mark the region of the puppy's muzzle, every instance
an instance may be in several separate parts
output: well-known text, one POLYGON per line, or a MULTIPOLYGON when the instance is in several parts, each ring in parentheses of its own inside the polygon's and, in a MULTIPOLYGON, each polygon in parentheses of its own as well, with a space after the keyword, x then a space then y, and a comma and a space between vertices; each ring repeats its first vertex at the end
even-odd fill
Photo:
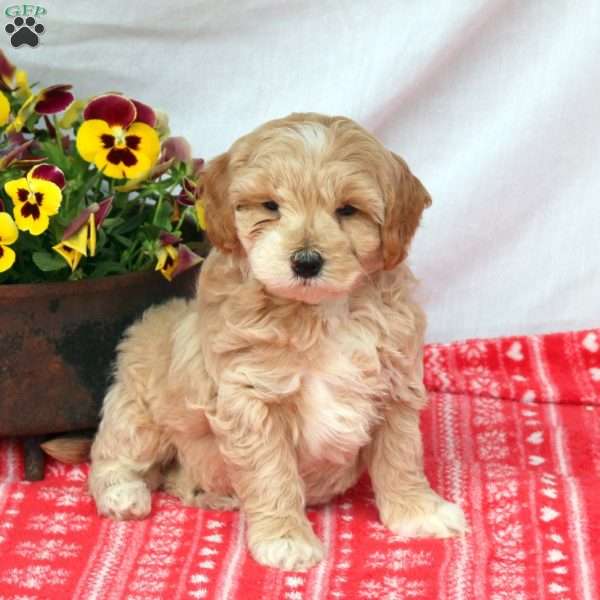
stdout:
POLYGON ((302 249, 295 252, 291 257, 291 263, 292 269, 296 275, 306 279, 316 277, 320 272, 323 266, 324 260, 320 253, 315 250, 309 249, 302 249))

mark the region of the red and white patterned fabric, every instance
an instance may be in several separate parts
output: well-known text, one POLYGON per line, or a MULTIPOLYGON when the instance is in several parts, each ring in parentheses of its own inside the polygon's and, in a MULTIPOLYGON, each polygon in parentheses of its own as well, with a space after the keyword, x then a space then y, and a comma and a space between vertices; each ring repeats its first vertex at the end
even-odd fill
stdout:
POLYGON ((151 518, 137 522, 115 522, 99 518, 85 487, 87 466, 69 467, 51 461, 43 483, 22 482, 22 455, 15 441, 0 441, 0 600, 94 600, 207 599, 276 600, 407 600, 411 599, 478 600, 595 600, 600 598, 600 402, 600 330, 535 337, 507 338, 428 346, 426 353, 426 380, 432 401, 422 420, 426 451, 426 469, 433 485, 442 495, 463 505, 472 530, 463 538, 448 540, 406 540, 391 534, 379 523, 368 479, 330 505, 308 513, 327 550, 328 559, 307 573, 288 573, 262 568, 253 561, 245 547, 243 518, 239 514, 203 511, 185 507, 165 494, 156 494, 151 518))

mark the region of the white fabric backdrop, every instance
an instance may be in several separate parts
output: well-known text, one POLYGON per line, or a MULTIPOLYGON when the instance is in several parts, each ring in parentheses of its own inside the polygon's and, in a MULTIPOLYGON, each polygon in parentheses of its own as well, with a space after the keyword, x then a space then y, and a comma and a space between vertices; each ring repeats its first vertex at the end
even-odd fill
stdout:
POLYGON ((390 148, 404 156, 432 193, 434 202, 415 241, 411 263, 422 282, 422 294, 430 317, 429 340, 443 341, 468 337, 562 330, 600 325, 600 2, 560 0, 525 2, 514 0, 433 1, 395 0, 226 0, 110 0, 96 1, 48 0, 42 45, 13 50, 2 31, 2 49, 44 83, 74 83, 78 94, 88 95, 116 89, 170 112, 173 133, 187 135, 197 155, 208 158, 226 149, 234 139, 266 120, 299 110, 349 115, 378 135, 390 148))

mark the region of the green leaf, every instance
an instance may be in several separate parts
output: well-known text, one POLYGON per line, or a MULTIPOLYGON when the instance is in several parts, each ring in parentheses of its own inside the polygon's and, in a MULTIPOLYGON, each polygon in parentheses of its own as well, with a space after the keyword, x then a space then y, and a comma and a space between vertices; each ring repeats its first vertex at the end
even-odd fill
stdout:
POLYGON ((123 235, 131 232, 136 230, 143 224, 147 217, 143 212, 138 214, 131 217, 127 220, 122 222, 119 226, 112 228, 110 232, 112 234, 123 235))
POLYGON ((57 166, 64 171, 67 166, 67 162, 62 148, 58 147, 57 143, 53 140, 47 140, 40 143, 43 153, 47 158, 49 162, 57 166))
POLYGON ((170 226, 170 218, 172 209, 168 201, 164 201, 157 207, 153 221, 153 224, 161 228, 166 229, 170 226))
POLYGON ((102 229, 109 232, 123 224, 125 222, 122 217, 107 217, 104 221, 102 225, 102 229))
POLYGON ((157 240, 160 234, 163 229, 157 226, 150 223, 145 223, 140 229, 148 240, 157 240))
POLYGON ((117 234, 113 232, 111 235, 114 239, 118 240, 121 244, 127 248, 131 246, 134 240, 121 235, 117 234))
POLYGON ((103 277, 110 274, 119 274, 127 272, 128 270, 125 266, 117 262, 105 261, 107 262, 100 263, 93 271, 91 275, 93 277, 103 277))
POLYGON ((43 251, 33 252, 32 258, 35 264, 39 269, 45 272, 57 271, 68 266, 64 259, 58 255, 54 255, 43 251))

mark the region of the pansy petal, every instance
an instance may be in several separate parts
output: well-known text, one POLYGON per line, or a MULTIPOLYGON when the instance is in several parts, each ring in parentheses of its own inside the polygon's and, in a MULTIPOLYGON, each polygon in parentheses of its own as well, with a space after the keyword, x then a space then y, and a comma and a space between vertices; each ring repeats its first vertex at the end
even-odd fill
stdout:
POLYGON ((15 66, 11 63, 2 50, 0 50, 0 76, 4 78, 12 78, 15 71, 15 66))
POLYGON ((63 111, 69 107, 74 100, 74 95, 69 91, 73 86, 61 84, 48 87, 40 91, 38 95, 38 99, 35 105, 35 111, 40 114, 54 114, 63 111))
POLYGON ((96 246, 97 236, 95 219, 95 215, 96 214, 92 213, 88 221, 87 229, 88 235, 87 244, 87 248, 90 256, 95 256, 96 252, 96 246))
POLYGON ((35 213, 27 209, 31 207, 31 203, 25 203, 14 207, 14 219, 18 228, 23 231, 28 231, 35 236, 39 235, 47 229, 49 224, 49 217, 45 212, 36 207, 35 213))
POLYGON ((147 124, 151 127, 155 127, 156 123, 156 115, 153 109, 149 106, 139 101, 131 99, 131 101, 135 106, 137 113, 134 121, 147 124))
MULTIPOLYGON (((109 178, 118 179, 127 179, 123 166, 120 162, 116 163, 109 161, 108 158, 109 150, 103 150, 95 156, 93 161, 97 168, 102 171, 103 175, 109 178)), ((114 154, 110 156, 114 159, 114 154)))
POLYGON ((16 145, 22 144, 26 142, 27 138, 21 133, 12 132, 14 133, 8 133, 8 140, 11 144, 16 145))
POLYGON ((16 257, 15 251, 6 246, 0 245, 0 273, 4 272, 11 268, 15 261, 16 257))
POLYGON ((18 229, 14 221, 10 215, 5 212, 0 212, 0 244, 7 245, 13 244, 18 238, 18 229))
POLYGON ((171 282, 173 276, 173 272, 176 267, 178 259, 178 251, 173 245, 167 245, 160 248, 157 253, 157 264, 154 270, 159 270, 164 277, 171 282))
POLYGON ((113 178, 137 179, 148 175, 150 170, 157 160, 160 149, 160 144, 156 131, 146 124, 137 122, 124 132, 124 145, 117 144, 107 145, 97 152, 93 159, 97 167, 102 170, 105 176, 113 178))
POLYGON ((97 155, 102 152, 106 153, 105 144, 102 139, 102 135, 108 135, 112 137, 112 130, 106 122, 99 119, 85 120, 78 130, 76 138, 76 148, 82 158, 88 162, 94 162, 97 155))
POLYGON ((55 184, 60 189, 64 189, 65 181, 64 173, 57 167, 47 163, 43 163, 32 168, 27 175, 28 180, 37 179, 49 181, 55 184))
POLYGON ((55 184, 53 182, 41 179, 29 179, 29 185, 31 190, 37 199, 38 205, 44 213, 51 216, 57 214, 62 200, 62 194, 60 188, 55 184))
POLYGON ((125 97, 117 94, 105 94, 94 98, 89 102, 84 110, 84 118, 86 121, 91 120, 102 120, 112 126, 117 124, 126 129, 135 120, 137 112, 136 107, 132 101, 125 97))
POLYGON ((151 127, 143 123, 136 122, 127 130, 126 139, 128 146, 134 151, 142 153, 147 156, 152 167, 157 160, 160 152, 160 142, 157 132, 151 127))
POLYGON ((99 203, 97 212, 95 214, 95 218, 96 228, 99 229, 112 208, 113 198, 112 196, 103 200, 99 203))
POLYGON ((18 144, 13 146, 12 149, 0 158, 0 169, 8 168, 15 160, 21 157, 33 142, 33 140, 30 140, 23 143, 18 144))
POLYGON ((65 239, 63 237, 62 243, 63 247, 71 248, 72 249, 83 255, 87 255, 88 228, 86 223, 84 226, 80 227, 79 230, 69 237, 65 239))
POLYGON ((172 158, 185 163, 191 163, 192 157, 192 150, 190 144, 184 137, 170 137, 162 143, 161 161, 167 161, 172 158))
POLYGON ((174 270, 172 272, 172 277, 175 277, 203 261, 203 258, 191 250, 186 245, 181 244, 178 248, 178 252, 177 259, 174 270))
POLYGON ((181 238, 170 232, 165 231, 161 231, 159 235, 159 239, 162 245, 165 246, 170 245, 174 245, 179 243, 183 240, 181 238))
POLYGON ((4 189, 15 205, 25 202, 28 198, 29 194, 29 188, 27 180, 25 177, 9 181, 4 184, 4 189))
POLYGON ((84 100, 74 100, 66 111, 62 116, 58 122, 59 126, 63 129, 70 129, 76 121, 82 117, 83 110, 87 102, 84 100))
POLYGON ((176 198, 177 203, 182 206, 186 207, 190 207, 195 205, 194 197, 189 194, 185 189, 182 189, 180 193, 176 198))
POLYGON ((134 179, 141 178, 149 172, 151 165, 147 157, 143 154, 134 152, 126 148, 119 149, 115 148, 109 150, 105 150, 97 155, 94 162, 99 170, 102 170, 104 175, 110 178, 123 179, 134 179))
POLYGON ((8 121, 10 114, 10 104, 8 100, 4 94, 0 91, 0 127, 4 126, 8 121))
POLYGON ((169 255, 168 254, 165 248, 160 248, 157 252, 157 263, 155 267, 155 270, 159 270, 163 269, 167 259, 169 255))
POLYGON ((12 80, 13 76, 15 72, 15 67, 8 59, 2 50, 0 50, 0 77, 8 86, 12 80))
POLYGON ((21 69, 17 69, 14 76, 16 89, 15 96, 20 99, 25 99, 31 96, 32 94, 28 81, 28 77, 27 72, 21 69))
POLYGON ((51 248, 63 257, 71 269, 72 273, 76 269, 81 259, 82 254, 65 245, 62 241, 51 248))
POLYGON ((152 164, 147 156, 140 152, 133 152, 137 162, 130 166, 124 166, 123 171, 125 175, 125 178, 130 179, 143 178, 147 176, 151 169, 152 164))
POLYGON ((94 209, 94 205, 93 205, 86 208, 77 215, 66 228, 63 233, 62 241, 65 241, 70 238, 75 234, 88 222, 89 218, 92 213, 94 209))

